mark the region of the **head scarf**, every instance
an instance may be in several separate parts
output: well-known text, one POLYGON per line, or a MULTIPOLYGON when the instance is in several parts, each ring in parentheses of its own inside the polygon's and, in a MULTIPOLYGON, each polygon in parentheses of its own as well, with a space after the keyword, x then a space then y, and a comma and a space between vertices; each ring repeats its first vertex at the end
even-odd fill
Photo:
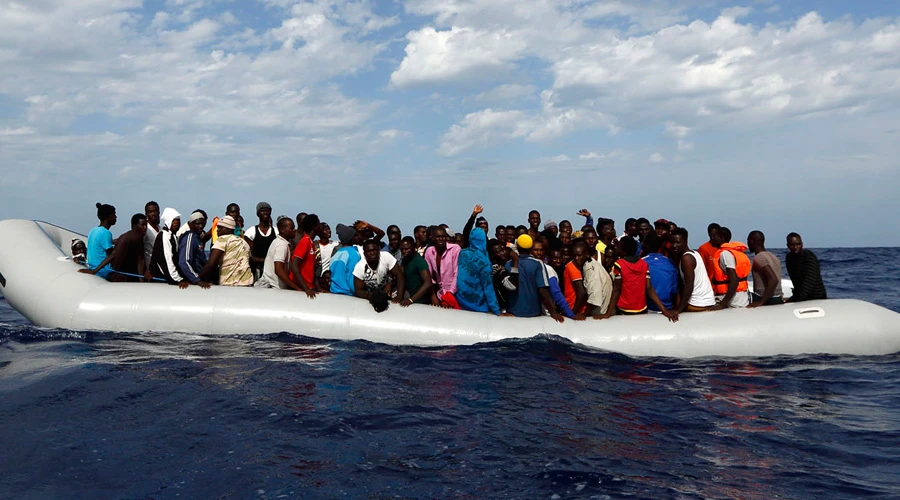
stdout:
POLYGON ((499 307, 497 303, 492 281, 492 266, 487 251, 487 238, 483 229, 475 227, 471 231, 469 237, 469 246, 461 251, 458 258, 457 290, 456 295, 457 300, 464 309, 499 314, 499 307))
POLYGON ((339 239, 342 245, 349 245, 356 233, 356 231, 353 227, 344 225, 339 223, 336 227, 336 231, 339 239))
POLYGON ((231 215, 226 215, 219 219, 217 226, 218 227, 234 231, 236 224, 235 220, 231 215))
POLYGON ((181 214, 175 209, 170 207, 166 207, 163 211, 160 217, 161 222, 162 226, 170 229, 170 226, 174 219, 181 219, 181 214))

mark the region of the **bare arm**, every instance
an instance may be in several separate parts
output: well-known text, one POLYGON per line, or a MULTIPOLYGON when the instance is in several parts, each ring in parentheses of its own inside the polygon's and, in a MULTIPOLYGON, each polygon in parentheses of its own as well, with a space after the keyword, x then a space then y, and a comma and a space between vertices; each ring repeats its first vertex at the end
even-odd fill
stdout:
POLYGON ((564 319, 563 315, 557 312, 555 304, 549 292, 549 287, 540 287, 538 291, 544 307, 550 314, 551 318, 558 322, 562 323, 564 319))
POLYGON ((692 255, 685 253, 681 259, 681 267, 683 274, 684 287, 683 287, 678 306, 674 312, 680 314, 687 306, 694 289, 695 274, 695 270, 697 263, 696 259, 692 255))
POLYGON ((300 265, 301 259, 296 258, 292 258, 291 267, 294 279, 294 284, 302 290, 310 299, 314 299, 316 296, 316 290, 308 286, 302 276, 300 270, 300 265))
POLYGON ((216 271, 218 267, 222 261, 224 256, 224 251, 217 249, 212 249, 208 260, 199 274, 203 277, 207 277, 213 275, 213 271, 216 271))
POLYGON ((678 314, 671 311, 666 308, 659 298, 655 290, 652 286, 649 276, 646 280, 646 293, 650 299, 659 309, 665 317, 669 319, 673 323, 678 321, 678 314))
POLYGON ((621 294, 622 286, 622 279, 615 279, 613 283, 613 287, 606 313, 595 317, 595 319, 606 319, 610 317, 615 314, 618 300, 621 294))
MULTIPOLYGON (((405 300, 407 306, 417 301, 422 297, 431 292, 432 286, 431 275, 427 268, 420 270, 420 277, 422 280, 422 284, 418 290, 414 291, 406 301, 405 300)), ((404 305, 402 301, 400 305, 404 305)))
POLYGON ((365 286, 365 282, 357 277, 354 276, 354 280, 355 296, 364 299, 369 300, 369 294, 367 290, 366 292, 365 286))
POLYGON ((96 275, 97 272, 102 269, 107 265, 111 263, 114 258, 115 254, 115 248, 111 248, 106 258, 97 266, 93 269, 79 269, 78 271, 85 274, 96 275))
POLYGON ((728 307, 735 295, 738 282, 738 280, 735 269, 727 268, 726 273, 728 277, 728 289, 722 299, 716 307, 718 309, 723 309, 728 307))
POLYGON ((754 308, 763 305, 773 297, 779 278, 771 267, 765 266, 760 270, 766 284, 764 292, 759 301, 751 304, 748 307, 754 308))
POLYGON ((276 276, 284 283, 286 284, 294 290, 303 292, 304 290, 295 283, 290 277, 290 271, 285 263, 276 261, 274 264, 274 268, 276 276))

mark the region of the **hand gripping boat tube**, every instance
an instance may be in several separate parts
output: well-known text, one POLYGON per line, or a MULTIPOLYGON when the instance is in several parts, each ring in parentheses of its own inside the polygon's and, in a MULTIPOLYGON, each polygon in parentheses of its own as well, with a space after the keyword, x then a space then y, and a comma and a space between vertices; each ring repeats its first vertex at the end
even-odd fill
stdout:
POLYGON ((559 335, 581 345, 637 356, 697 357, 752 356, 811 353, 874 355, 900 352, 900 314, 860 300, 841 299, 681 315, 681 321, 672 325, 662 315, 617 316, 607 320, 566 321, 560 325, 548 317, 516 318, 414 305, 404 309, 394 304, 384 313, 375 313, 366 300, 320 293, 313 301, 297 291, 215 286, 208 290, 195 286, 184 289, 164 284, 111 283, 94 276, 78 273, 79 266, 68 259, 70 240, 81 235, 48 223, 24 220, 0 221, 0 289, 9 303, 36 326, 62 329, 131 332, 183 332, 217 335, 287 332, 325 339, 363 339, 375 342, 426 346, 461 345, 546 334, 559 335))

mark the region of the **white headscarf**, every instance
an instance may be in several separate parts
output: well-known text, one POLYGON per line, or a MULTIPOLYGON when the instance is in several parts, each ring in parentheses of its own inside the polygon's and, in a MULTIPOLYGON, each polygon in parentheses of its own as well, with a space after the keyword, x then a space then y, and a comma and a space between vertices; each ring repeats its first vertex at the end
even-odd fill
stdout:
POLYGON ((181 218, 181 214, 175 209, 170 207, 166 207, 163 211, 160 217, 161 225, 171 230, 170 226, 173 220, 181 218))

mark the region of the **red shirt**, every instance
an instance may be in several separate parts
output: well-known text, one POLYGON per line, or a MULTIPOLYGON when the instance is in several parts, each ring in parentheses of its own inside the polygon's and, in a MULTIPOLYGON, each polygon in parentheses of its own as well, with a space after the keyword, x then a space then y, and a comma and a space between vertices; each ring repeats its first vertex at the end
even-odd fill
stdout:
MULTIPOLYGON (((296 246, 293 253, 292 258, 300 261, 300 266, 301 277, 309 288, 314 288, 314 280, 316 259, 315 252, 315 247, 309 235, 304 234, 296 246)), ((290 279, 294 281, 294 275, 292 270, 290 274, 290 279)))
POLYGON ((564 278, 563 282, 564 286, 564 293, 566 301, 575 314, 581 313, 585 311, 574 311, 576 296, 574 285, 574 281, 583 281, 583 274, 577 267, 574 262, 570 262, 565 266, 564 273, 564 278))
POLYGON ((632 263, 624 259, 618 259, 615 264, 613 270, 614 279, 621 280, 622 284, 621 291, 616 306, 620 309, 627 312, 641 312, 647 308, 646 287, 647 280, 649 276, 649 267, 646 261, 639 259, 636 262, 632 263))

